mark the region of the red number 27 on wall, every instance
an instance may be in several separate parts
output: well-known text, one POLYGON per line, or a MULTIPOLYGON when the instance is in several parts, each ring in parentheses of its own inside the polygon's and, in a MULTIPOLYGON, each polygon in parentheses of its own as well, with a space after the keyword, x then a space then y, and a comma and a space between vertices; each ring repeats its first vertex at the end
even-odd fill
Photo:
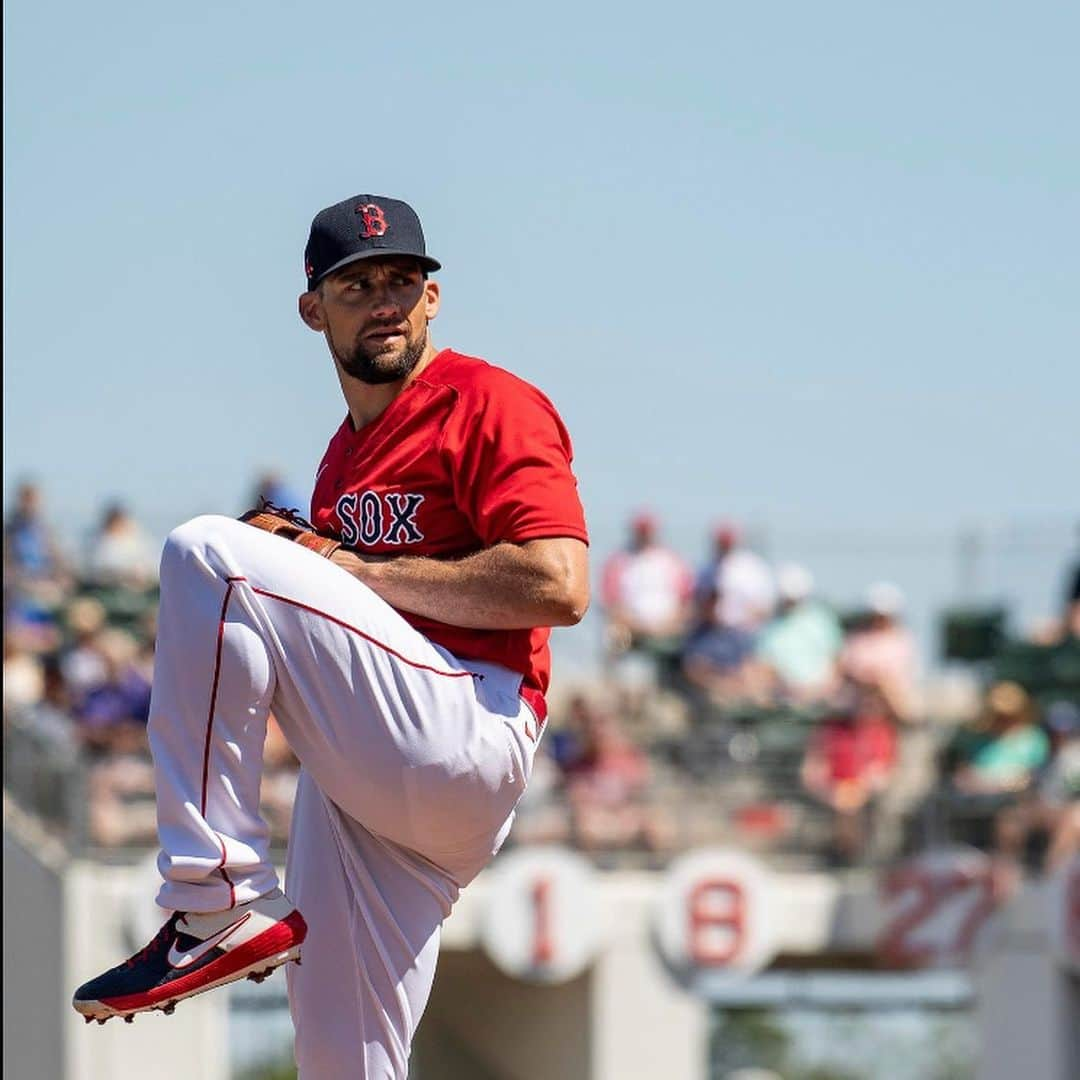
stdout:
POLYGON ((944 966, 965 963, 979 930, 1004 898, 990 862, 961 853, 952 859, 945 853, 935 853, 903 864, 887 872, 881 892, 889 910, 877 943, 878 954, 888 963, 902 967, 944 966))

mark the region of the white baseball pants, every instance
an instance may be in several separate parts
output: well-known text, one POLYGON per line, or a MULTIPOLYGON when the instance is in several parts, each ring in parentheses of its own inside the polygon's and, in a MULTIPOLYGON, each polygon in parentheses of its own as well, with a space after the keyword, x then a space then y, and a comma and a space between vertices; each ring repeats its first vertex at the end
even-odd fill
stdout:
POLYGON ((528 778, 538 731, 532 712, 518 696, 520 676, 500 666, 462 662, 418 633, 366 586, 316 553, 227 517, 196 517, 170 534, 162 556, 159 625, 149 732, 155 765, 162 885, 157 901, 165 908, 201 912, 224 909, 263 895, 279 884, 268 857, 269 833, 259 814, 261 763, 267 716, 271 708, 302 766, 289 843, 286 890, 309 924, 302 965, 287 971, 300 1080, 405 1080, 410 1043, 432 987, 442 922, 463 887, 499 849, 528 778))

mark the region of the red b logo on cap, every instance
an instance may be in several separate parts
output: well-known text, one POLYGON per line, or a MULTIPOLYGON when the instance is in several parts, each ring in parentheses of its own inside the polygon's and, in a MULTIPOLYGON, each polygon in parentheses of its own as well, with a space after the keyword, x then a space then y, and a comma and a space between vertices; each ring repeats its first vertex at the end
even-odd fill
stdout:
POLYGON ((385 219, 383 209, 375 203, 369 203, 357 207, 355 212, 362 215, 363 229, 360 233, 361 238, 369 238, 383 235, 388 230, 388 224, 385 219))

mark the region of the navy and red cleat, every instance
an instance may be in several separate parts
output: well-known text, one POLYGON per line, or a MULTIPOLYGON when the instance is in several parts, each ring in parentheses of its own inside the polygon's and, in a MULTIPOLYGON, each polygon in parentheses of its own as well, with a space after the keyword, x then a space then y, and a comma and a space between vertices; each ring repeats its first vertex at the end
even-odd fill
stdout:
POLYGON ((260 981, 288 960, 300 961, 300 947, 308 929, 301 914, 278 888, 269 894, 226 911, 204 914, 175 912, 149 944, 126 961, 81 986, 75 993, 72 1006, 87 1019, 102 1023, 116 1015, 130 1021, 136 1013, 159 1009, 170 1014, 178 1001, 246 977, 260 981))

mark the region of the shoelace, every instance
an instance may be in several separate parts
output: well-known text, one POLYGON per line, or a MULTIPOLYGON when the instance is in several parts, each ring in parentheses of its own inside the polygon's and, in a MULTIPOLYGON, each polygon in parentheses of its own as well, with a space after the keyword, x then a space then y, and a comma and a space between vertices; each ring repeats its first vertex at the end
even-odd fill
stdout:
POLYGON ((266 499, 261 497, 260 510, 270 512, 310 531, 316 532, 314 525, 302 516, 298 509, 280 507, 266 499))
POLYGON ((182 916, 182 912, 175 912, 150 942, 125 962, 125 968, 130 969, 162 949, 167 941, 174 935, 176 924, 182 916))

